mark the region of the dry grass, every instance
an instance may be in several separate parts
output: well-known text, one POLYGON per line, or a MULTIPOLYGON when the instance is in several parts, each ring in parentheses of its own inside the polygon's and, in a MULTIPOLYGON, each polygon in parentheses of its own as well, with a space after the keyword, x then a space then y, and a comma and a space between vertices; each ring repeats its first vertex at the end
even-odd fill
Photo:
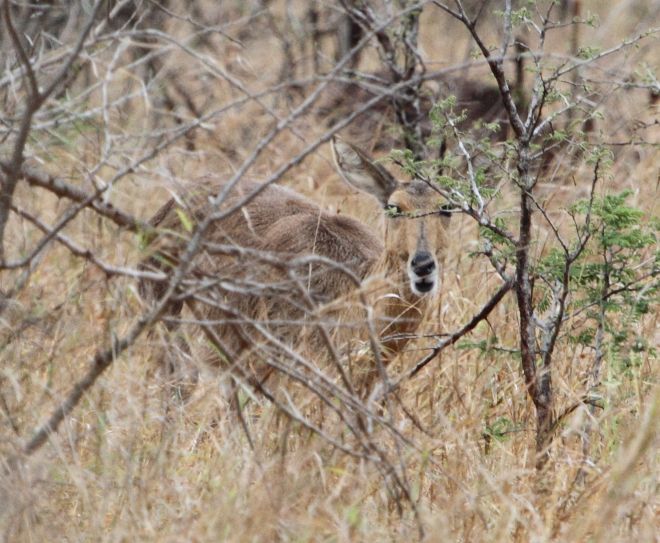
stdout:
MULTIPOLYGON (((18 470, 0 476, 0 532, 7 541, 404 541, 418 538, 418 521, 408 504, 399 512, 383 477, 372 464, 343 454, 316 435, 291 422, 262 397, 246 402, 245 415, 253 448, 225 394, 227 374, 207 368, 187 405, 173 405, 163 391, 163 376, 154 362, 164 335, 160 330, 142 339, 116 360, 50 441, 18 470)), ((548 469, 540 476, 534 470, 534 413, 526 393, 517 357, 505 352, 483 356, 475 349, 451 348, 402 388, 391 422, 415 444, 401 451, 409 487, 428 541, 530 541, 597 542, 658 541, 659 488, 658 423, 660 412, 657 360, 645 352, 630 367, 624 367, 614 358, 607 361, 603 379, 604 409, 593 413, 581 407, 559 428, 548 469), (575 481, 583 462, 580 433, 588 418, 595 429, 586 480, 575 481), (503 435, 488 437, 488 429, 504 424, 503 435), (419 421, 424 433, 414 426, 401 405, 419 421)), ((76 259, 60 246, 48 250, 28 285, 0 322, 0 456, 11 457, 83 373, 95 350, 125 331, 144 307, 130 279, 108 279, 84 260, 76 259)), ((211 171, 228 175, 273 123, 254 103, 217 118, 197 137, 195 153, 176 148, 162 153, 113 190, 112 201, 146 219, 178 184, 211 171)), ((452 226, 442 295, 425 330, 456 330, 474 314, 499 284, 488 262, 467 255, 475 247, 476 229, 468 219, 457 218, 452 226)), ((378 225, 378 207, 357 197, 340 183, 330 164, 329 150, 324 148, 291 173, 286 182, 328 207, 378 225)), ((658 162, 656 148, 643 147, 621 152, 602 190, 634 189, 631 203, 657 218, 658 162)), ((89 213, 84 213, 66 232, 117 265, 134 265, 139 257, 138 241, 89 213)), ((276 73, 273 39, 247 41, 244 50, 222 41, 218 49, 253 89, 265 88, 276 73)), ((50 171, 75 176, 99 151, 93 127, 86 132, 66 135, 71 144, 58 146, 52 141, 34 142, 50 171)), ((564 341, 557 349, 555 380, 559 406, 567 406, 581 394, 580 383, 593 354, 564 341)), ((249 175, 262 178, 294 155, 323 129, 317 119, 307 118, 293 131, 280 135, 249 175)), ((588 186, 591 170, 585 165, 565 165, 544 186, 551 211, 557 215, 588 186)), ((625 127, 658 112, 649 111, 641 93, 628 92, 612 105, 619 114, 599 121, 596 132, 606 140, 626 137, 625 127)), ((421 39, 426 54, 449 64, 461 62, 468 47, 449 47, 458 37, 458 28, 439 33, 440 15, 427 17, 421 39)), ((518 327, 513 297, 508 297, 471 337, 476 340, 496 336, 500 345, 515 347, 518 327)), ((615 7, 603 10, 602 25, 595 35, 605 48, 637 26, 633 7, 614 20, 615 7)), ((22 186, 16 200, 49 221, 65 206, 44 192, 22 186)), ((306 413, 335 436, 345 431, 299 387, 288 390, 306 413)), ((142 104, 136 102, 128 119, 112 119, 116 129, 137 134, 148 124, 142 104)), ((11 223, 8 244, 12 251, 27 247, 37 233, 17 219, 11 223)), ((637 323, 635 333, 658 345, 658 315, 655 310, 637 323)), ((195 91, 195 97, 220 104, 236 92, 221 83, 195 91)), ((607 65, 613 71, 630 62, 655 61, 649 48, 607 65)), ((421 342, 393 366, 393 371, 408 366, 420 357, 421 342)), ((538 227, 539 252, 548 249, 551 234, 538 227)), ((505 194, 497 209, 515 211, 515 202, 505 194)), ((186 71, 178 54, 167 60, 173 70, 186 71)), ((381 430, 386 451, 396 458, 393 441, 381 430)), ((125 139, 122 156, 133 156, 134 140, 125 139)), ((282 102, 274 104, 282 116, 288 106, 282 102)), ((204 342, 190 330, 200 351, 204 342)), ((561 39, 550 45, 560 51, 561 39)))

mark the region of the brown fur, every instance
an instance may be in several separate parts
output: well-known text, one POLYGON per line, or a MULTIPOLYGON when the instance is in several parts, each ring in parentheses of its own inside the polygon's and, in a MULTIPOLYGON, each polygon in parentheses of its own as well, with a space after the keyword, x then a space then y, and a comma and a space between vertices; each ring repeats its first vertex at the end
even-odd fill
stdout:
MULTIPOLYGON (((308 323, 323 318, 326 322, 339 321, 349 313, 353 320, 365 319, 365 313, 350 295, 358 290, 358 284, 371 276, 383 276, 387 281, 378 288, 372 288, 372 297, 383 299, 376 303, 378 315, 377 332, 383 339, 385 360, 402 349, 423 318, 429 296, 414 293, 408 275, 409 262, 419 250, 430 251, 440 266, 444 244, 442 224, 432 212, 437 209, 437 194, 421 182, 399 183, 380 166, 372 162, 359 150, 339 140, 333 146, 338 167, 347 182, 406 213, 423 216, 387 218, 385 242, 367 226, 353 218, 324 211, 315 203, 286 188, 272 184, 246 205, 211 226, 206 235, 203 247, 191 267, 191 287, 197 290, 197 300, 189 303, 197 317, 210 321, 221 342, 219 346, 229 360, 236 361, 264 342, 264 334, 271 334, 288 344, 303 336, 302 328, 317 330, 308 323), (338 266, 316 261, 297 264, 295 260, 312 254, 336 262, 338 266), (199 290, 199 283, 209 282, 209 287, 199 290)), ((185 224, 198 222, 209 213, 209 196, 217 194, 223 186, 223 180, 208 177, 197 182, 176 202, 170 199, 151 220, 161 233, 151 244, 153 254, 144 265, 161 270, 176 264, 178 255, 186 243, 185 224)), ((257 188, 257 184, 245 182, 239 185, 223 203, 221 209, 228 210, 257 188)), ((162 295, 162 286, 143 282, 143 291, 150 296, 162 295)), ((170 315, 177 315, 183 307, 181 302, 170 307, 170 315)), ((348 329, 348 336, 354 336, 356 331, 348 329)))

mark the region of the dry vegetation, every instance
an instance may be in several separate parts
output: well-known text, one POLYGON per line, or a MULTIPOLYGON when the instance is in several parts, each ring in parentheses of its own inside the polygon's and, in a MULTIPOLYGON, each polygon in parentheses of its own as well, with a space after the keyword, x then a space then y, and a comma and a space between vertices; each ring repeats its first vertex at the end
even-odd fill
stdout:
MULTIPOLYGON (((383 403, 348 407, 339 395, 322 402, 314 391, 280 374, 267 381, 276 402, 244 382, 234 398, 230 371, 199 362, 200 380, 183 403, 172 398, 170 377, 158 364, 163 351, 176 345, 162 324, 148 325, 107 367, 46 442, 24 451, 32 436, 88 371, 97 353, 117 345, 149 309, 134 276, 114 273, 119 268, 135 271, 144 254, 143 239, 86 206, 61 232, 83 252, 78 255, 61 243, 50 242, 26 267, 0 270, 0 532, 6 541, 351 541, 657 541, 660 528, 658 433, 660 398, 656 353, 659 325, 656 305, 632 324, 631 337, 645 338, 649 349, 606 352, 598 385, 599 408, 579 402, 596 353, 561 336, 554 355, 553 376, 557 425, 544 468, 536 470, 535 413, 521 369, 517 304, 512 292, 470 333, 438 355, 383 403), (360 435, 350 433, 361 415, 373 425, 360 435)), ((332 33, 319 35, 316 47, 305 46, 307 2, 199 2, 187 12, 186 2, 170 1, 152 33, 130 35, 133 19, 85 51, 71 70, 80 70, 35 113, 25 152, 28 165, 91 193, 109 182, 97 199, 144 221, 187 182, 210 173, 229 178, 240 172, 260 142, 324 80, 314 72, 313 49, 320 74, 334 67, 332 33), (218 27, 204 36, 199 22, 218 27)), ((643 211, 646 223, 658 219, 658 85, 646 84, 657 63, 657 33, 597 63, 589 75, 604 86, 590 98, 599 114, 589 138, 612 145, 614 164, 598 182, 598 195, 633 191, 627 203, 643 211)), ((243 175, 262 182, 290 163, 281 181, 324 206, 381 228, 381 209, 343 184, 332 165, 327 122, 312 108, 277 133, 243 175)), ((479 233, 473 218, 457 213, 452 219, 441 291, 420 334, 387 369, 393 381, 411 369, 446 334, 465 326, 503 283, 488 259, 480 255, 479 233)), ((493 85, 493 79, 464 28, 430 2, 422 13, 419 44, 429 72, 469 64, 452 74, 493 85)), ((657 0, 582 3, 583 12, 599 15, 597 27, 581 26, 581 42, 604 50, 659 24, 657 0)), ((572 228, 565 210, 578 198, 589 197, 594 165, 561 150, 543 174, 536 193, 561 231, 572 228)), ((72 207, 72 201, 21 179, 12 198, 15 206, 52 228, 72 207)), ((15 261, 30 253, 42 234, 27 215, 11 214, 4 235, 5 260, 15 261)), ((18 66, 3 62, 2 89, 6 119, 20 118, 28 83, 9 83, 18 66)), ((506 217, 520 212, 514 190, 503 184, 500 197, 491 203, 492 215, 506 217)), ((533 255, 538 258, 555 245, 552 229, 540 219, 534 223, 533 255)), ((194 326, 182 326, 196 361, 210 358, 209 340, 194 326)), ((570 56, 570 25, 549 35, 545 55, 570 56)), ((35 75, 44 82, 55 73, 60 46, 50 43, 35 75)), ((331 381, 339 380, 314 346, 296 344, 298 357, 316 362, 331 381)), ((496 43, 501 22, 490 5, 481 28, 486 41, 496 43)), ((374 364, 367 342, 341 358, 346 365, 374 364)), ((370 45, 359 60, 361 71, 380 70, 376 46, 370 45)), ((337 3, 319 3, 321 25, 330 24, 337 3)), ((4 131, 0 156, 6 162, 16 132, 4 131)), ((2 57, 15 59, 12 44, 3 27, 2 57)))

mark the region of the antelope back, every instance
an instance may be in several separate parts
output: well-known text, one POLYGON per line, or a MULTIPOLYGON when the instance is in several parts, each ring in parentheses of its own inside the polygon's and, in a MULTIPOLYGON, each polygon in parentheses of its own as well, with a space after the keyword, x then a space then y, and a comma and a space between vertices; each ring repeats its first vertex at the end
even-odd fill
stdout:
MULTIPOLYGON (((342 300, 350 307, 351 295, 365 278, 375 273, 386 276, 394 301, 388 301, 384 310, 385 324, 378 327, 379 332, 397 331, 410 332, 416 329, 423 314, 422 308, 431 295, 439 289, 444 242, 445 211, 440 207, 441 198, 431 187, 419 181, 401 183, 356 147, 336 138, 331 146, 339 173, 347 183, 374 198, 385 208, 386 224, 384 233, 377 234, 356 219, 323 211, 317 204, 293 191, 276 185, 268 186, 248 201, 246 197, 259 189, 257 184, 245 182, 233 189, 220 208, 225 217, 212 223, 183 285, 185 290, 182 296, 197 318, 212 327, 221 341, 220 348, 231 359, 274 338, 289 344, 301 335, 301 324, 314 324, 315 320, 328 317, 327 306, 336 309, 335 320, 341 320, 342 300)), ((176 200, 169 201, 151 220, 160 233, 151 245, 153 252, 143 267, 166 269, 176 265, 196 223, 211 212, 209 198, 223 190, 223 182, 209 177, 197 182, 176 200)), ((172 314, 180 313, 182 306, 181 301, 170 308, 172 314)), ((387 347, 399 349, 404 343, 386 343, 387 347)), ((159 294, 157 285, 151 293, 159 294)))
MULTIPOLYGON (((223 340, 223 348, 228 355, 234 356, 256 341, 254 331, 262 328, 283 339, 300 334, 300 322, 315 311, 316 306, 330 302, 351 292, 374 268, 383 253, 383 242, 362 223, 350 217, 324 212, 318 205, 289 189, 275 185, 265 188, 246 205, 240 205, 246 196, 258 189, 255 183, 243 183, 222 203, 221 210, 234 210, 227 217, 212 224, 193 263, 187 282, 196 292, 190 301, 197 309, 199 316, 212 321, 223 340)), ((153 256, 149 260, 150 266, 161 269, 176 265, 194 224, 210 213, 209 197, 222 190, 223 183, 208 177, 198 182, 177 201, 171 199, 154 217, 151 222, 159 228, 159 238, 152 243, 153 256)), ((181 305, 172 307, 175 313, 181 310, 181 305)))

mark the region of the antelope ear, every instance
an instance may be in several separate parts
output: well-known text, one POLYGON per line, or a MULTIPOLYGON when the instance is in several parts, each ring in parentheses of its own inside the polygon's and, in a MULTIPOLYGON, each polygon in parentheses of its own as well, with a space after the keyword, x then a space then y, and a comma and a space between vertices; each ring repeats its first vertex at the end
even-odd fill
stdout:
POLYGON ((331 143, 335 165, 339 173, 345 182, 357 189, 373 196, 384 206, 387 204, 389 196, 396 190, 399 184, 397 180, 382 166, 371 161, 365 153, 351 144, 335 136, 331 143))

